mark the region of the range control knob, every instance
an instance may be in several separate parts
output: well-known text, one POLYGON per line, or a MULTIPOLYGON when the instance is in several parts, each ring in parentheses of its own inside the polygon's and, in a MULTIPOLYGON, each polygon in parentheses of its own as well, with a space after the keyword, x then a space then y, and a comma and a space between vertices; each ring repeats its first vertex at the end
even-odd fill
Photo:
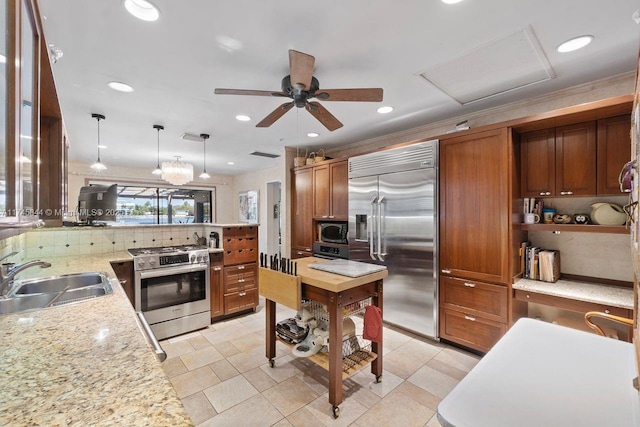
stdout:
POLYGON ((149 263, 150 265, 154 265, 156 264, 156 260, 154 258, 150 258, 152 259, 149 259, 149 263))
POLYGON ((143 259, 139 259, 137 262, 137 263, 139 267, 143 267, 145 264, 145 260, 143 259))
POLYGON ((196 261, 196 256, 195 254, 191 254, 190 259, 190 263, 195 263, 196 261))

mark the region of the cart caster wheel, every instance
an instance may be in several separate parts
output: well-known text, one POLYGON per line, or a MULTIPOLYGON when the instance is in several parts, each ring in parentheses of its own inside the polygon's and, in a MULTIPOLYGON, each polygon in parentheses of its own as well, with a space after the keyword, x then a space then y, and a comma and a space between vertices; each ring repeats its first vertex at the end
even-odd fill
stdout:
POLYGON ((340 410, 339 407, 335 406, 332 407, 333 413, 334 420, 338 418, 340 414, 340 410))
POLYGON ((382 375, 377 375, 375 379, 375 381, 376 383, 380 383, 382 380, 382 375))
POLYGON ((274 359, 269 359, 269 363, 268 361, 270 367, 273 368, 274 368, 275 364, 275 363, 274 359))

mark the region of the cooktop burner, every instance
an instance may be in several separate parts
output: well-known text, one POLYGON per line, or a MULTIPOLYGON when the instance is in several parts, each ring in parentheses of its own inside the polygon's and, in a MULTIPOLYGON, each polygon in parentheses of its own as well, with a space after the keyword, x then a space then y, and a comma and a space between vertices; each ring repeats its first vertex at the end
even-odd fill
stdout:
POLYGON ((134 248, 128 249, 129 253, 134 256, 142 255, 161 254, 178 254, 196 250, 200 250, 207 249, 207 246, 203 245, 176 245, 178 246, 156 247, 138 248, 134 248))

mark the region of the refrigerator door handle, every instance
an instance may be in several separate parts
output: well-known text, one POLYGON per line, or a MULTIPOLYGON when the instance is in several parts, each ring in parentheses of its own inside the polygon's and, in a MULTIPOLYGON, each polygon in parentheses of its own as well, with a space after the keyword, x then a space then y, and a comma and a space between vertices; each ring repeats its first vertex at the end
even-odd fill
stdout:
POLYGON ((370 204, 370 224, 368 220, 367 229, 367 237, 369 241, 369 247, 370 251, 369 254, 372 260, 376 260, 375 256, 374 245, 374 237, 375 233, 374 230, 375 220, 374 222, 375 214, 375 205, 377 201, 377 197, 374 197, 370 204))
POLYGON ((378 236, 377 249, 377 255, 380 261, 385 262, 384 256, 386 256, 386 243, 385 241, 384 249, 382 243, 384 238, 382 226, 383 212, 383 208, 385 196, 381 196, 377 202, 378 208, 377 231, 378 236), (383 248, 385 251, 383 253, 383 248))

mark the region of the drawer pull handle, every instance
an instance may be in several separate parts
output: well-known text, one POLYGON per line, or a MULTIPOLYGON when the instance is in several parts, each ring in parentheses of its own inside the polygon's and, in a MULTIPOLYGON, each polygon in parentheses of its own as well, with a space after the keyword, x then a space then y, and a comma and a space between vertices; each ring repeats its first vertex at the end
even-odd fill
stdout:
POLYGON ((245 282, 245 279, 238 279, 238 282, 241 283, 245 282))
POLYGON ((238 266, 239 271, 240 270, 245 269, 245 266, 241 265, 242 266, 238 266))
POLYGON ((444 274, 450 274, 451 272, 452 271, 447 269, 443 269, 440 271, 444 274))
POLYGON ((214 271, 220 271, 222 268, 218 266, 216 267, 214 267, 214 271))
POLYGON ((610 310, 606 309, 604 311, 605 314, 610 314, 610 310))
POLYGON ((574 193, 571 191, 561 191, 561 193, 559 194, 564 195, 571 195, 574 193))
POLYGON ((475 288, 476 285, 472 283, 469 283, 465 282, 464 285, 465 287, 474 288, 475 288))
POLYGON ((530 295, 528 294, 526 294, 526 298, 529 299, 530 297, 530 295))
POLYGON ((241 292, 237 295, 241 296, 245 296, 246 294, 246 292, 241 292))
POLYGON ((546 195, 546 193, 544 192, 540 192, 539 195, 542 196, 546 195))
POLYGON ((467 315, 464 316, 466 320, 473 321, 477 320, 476 319, 475 317, 467 315))

